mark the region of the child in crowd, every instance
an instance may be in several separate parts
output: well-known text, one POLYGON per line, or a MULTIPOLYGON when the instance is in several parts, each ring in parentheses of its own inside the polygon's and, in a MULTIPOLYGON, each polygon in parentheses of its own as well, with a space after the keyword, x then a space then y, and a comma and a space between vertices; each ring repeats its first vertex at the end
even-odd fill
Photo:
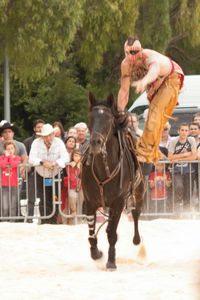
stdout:
POLYGON ((163 163, 158 163, 155 165, 155 169, 150 175, 149 180, 149 184, 151 192, 151 210, 155 211, 156 210, 159 212, 164 212, 165 204, 166 206, 166 201, 168 197, 167 190, 170 186, 171 184, 171 180, 169 172, 165 170, 165 164, 163 163))
MULTIPOLYGON (((81 182, 80 178, 81 172, 81 161, 82 155, 79 149, 74 149, 72 153, 71 160, 70 164, 65 168, 66 174, 64 178, 64 185, 62 191, 62 209, 64 213, 68 213, 71 215, 75 216, 77 212, 80 214, 82 210, 82 203, 81 182)), ((75 219, 74 217, 71 223, 70 221, 70 224, 75 224, 75 219)), ((64 219, 62 223, 65 223, 64 219)))
POLYGON ((15 156, 16 151, 16 147, 14 142, 13 141, 9 141, 4 143, 4 154, 0 156, 0 180, 1 184, 0 184, 2 191, 0 189, 0 202, 1 216, 5 217, 12 216, 17 216, 18 191, 18 167, 21 162, 21 157, 16 155, 15 156))

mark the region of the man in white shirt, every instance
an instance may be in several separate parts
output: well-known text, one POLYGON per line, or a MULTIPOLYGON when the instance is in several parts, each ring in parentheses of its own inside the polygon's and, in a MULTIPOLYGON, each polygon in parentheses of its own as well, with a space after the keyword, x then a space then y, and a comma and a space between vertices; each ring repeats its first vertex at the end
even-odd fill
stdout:
MULTIPOLYGON (((69 161, 69 156, 67 152, 64 144, 62 140, 56 137, 54 133, 55 129, 49 124, 45 124, 41 130, 40 137, 34 140, 31 147, 29 158, 29 163, 36 167, 38 197, 40 198, 40 202, 39 207, 41 216, 50 216, 53 211, 53 202, 55 195, 53 195, 53 187, 54 179, 65 166, 69 161)), ((56 213, 54 216, 48 219, 43 219, 41 223, 56 223, 56 213)), ((55 184, 55 192, 57 187, 55 184)))

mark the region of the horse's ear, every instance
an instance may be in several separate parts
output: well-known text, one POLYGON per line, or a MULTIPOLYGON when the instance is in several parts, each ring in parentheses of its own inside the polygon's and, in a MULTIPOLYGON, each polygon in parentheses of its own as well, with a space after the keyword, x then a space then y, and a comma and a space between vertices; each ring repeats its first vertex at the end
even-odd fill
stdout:
POLYGON ((107 98, 107 102, 110 108, 111 107, 116 107, 116 101, 113 94, 111 93, 107 98))
POLYGON ((89 92, 88 98, 89 106, 89 110, 93 109, 92 108, 96 103, 96 99, 93 93, 89 92))

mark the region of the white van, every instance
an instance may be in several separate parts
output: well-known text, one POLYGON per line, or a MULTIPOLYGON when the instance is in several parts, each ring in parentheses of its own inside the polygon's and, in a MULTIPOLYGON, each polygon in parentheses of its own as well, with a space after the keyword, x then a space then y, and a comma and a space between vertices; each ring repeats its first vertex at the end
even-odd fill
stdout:
MULTIPOLYGON (((184 85, 180 93, 179 98, 179 105, 176 107, 193 107, 200 108, 200 75, 186 75, 184 81, 184 85)), ((148 102, 146 93, 144 93, 138 97, 131 106, 128 110, 128 111, 133 112, 139 115, 144 112, 144 111, 148 106, 148 102)))
MULTIPOLYGON (((181 123, 185 122, 190 123, 195 113, 200 112, 200 75, 189 75, 185 76, 184 85, 180 93, 178 101, 180 103, 176 107, 172 115, 175 119, 170 119, 169 121, 171 125, 170 135, 174 136, 178 134, 178 129, 181 123)), ((143 113, 146 108, 147 110, 149 104, 147 98, 146 93, 144 93, 137 98, 133 104, 128 111, 136 113, 139 117, 139 126, 142 130, 144 127, 144 122, 145 122, 143 113)))

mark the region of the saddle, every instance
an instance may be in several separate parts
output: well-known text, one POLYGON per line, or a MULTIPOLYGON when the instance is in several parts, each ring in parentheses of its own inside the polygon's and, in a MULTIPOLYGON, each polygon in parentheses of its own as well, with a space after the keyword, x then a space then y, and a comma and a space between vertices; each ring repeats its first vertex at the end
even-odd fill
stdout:
POLYGON ((135 182, 137 181, 135 177, 135 176, 138 177, 139 176, 140 178, 139 183, 140 181, 142 176, 140 164, 139 163, 136 154, 136 150, 137 138, 135 132, 126 128, 126 130, 121 130, 120 132, 123 145, 122 146, 124 150, 129 164, 129 168, 130 168, 132 174, 131 174, 134 181, 135 182), (133 170, 135 170, 135 174, 133 174, 133 170))

